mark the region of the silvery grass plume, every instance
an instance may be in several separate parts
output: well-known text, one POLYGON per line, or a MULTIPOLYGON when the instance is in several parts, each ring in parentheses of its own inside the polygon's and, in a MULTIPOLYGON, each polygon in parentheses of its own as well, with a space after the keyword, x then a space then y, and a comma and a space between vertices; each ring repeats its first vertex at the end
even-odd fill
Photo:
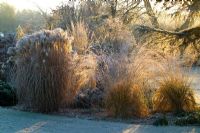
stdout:
POLYGON ((57 110, 62 106, 69 104, 73 102, 74 97, 79 89, 83 81, 82 80, 78 73, 78 67, 73 64, 79 65, 78 63, 74 63, 74 58, 73 60, 71 42, 74 40, 67 33, 61 29, 56 29, 51 31, 47 30, 43 30, 35 33, 31 35, 27 35, 17 42, 16 47, 8 49, 8 53, 11 54, 15 63, 15 70, 13 74, 13 83, 16 90, 19 103, 27 108, 28 107, 34 110, 42 112, 49 112, 57 110))
POLYGON ((31 52, 36 47, 40 46, 43 48, 43 52, 44 52, 46 56, 48 56, 49 48, 53 46, 56 42, 60 42, 61 45, 65 45, 65 48, 68 49, 69 52, 72 52, 72 48, 71 44, 73 40, 73 37, 70 37, 67 32, 61 29, 62 28, 58 28, 56 29, 51 31, 49 30, 44 30, 34 33, 30 35, 26 35, 16 43, 16 47, 10 47, 6 53, 12 56, 13 56, 17 54, 19 55, 22 54, 27 51, 31 52))

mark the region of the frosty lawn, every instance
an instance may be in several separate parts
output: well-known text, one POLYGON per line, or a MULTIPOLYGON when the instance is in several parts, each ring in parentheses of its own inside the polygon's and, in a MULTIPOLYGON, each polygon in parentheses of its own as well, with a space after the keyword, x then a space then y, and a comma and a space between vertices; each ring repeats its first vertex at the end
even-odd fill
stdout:
POLYGON ((149 125, 140 125, 128 124, 118 123, 99 121, 95 121, 76 118, 69 118, 61 116, 57 116, 47 115, 32 113, 24 112, 8 109, 0 108, 0 132, 3 133, 57 133, 99 133, 152 133, 163 133, 167 132, 174 133, 196 133, 200 132, 200 127, 179 127, 173 126, 161 127, 157 127, 149 125))

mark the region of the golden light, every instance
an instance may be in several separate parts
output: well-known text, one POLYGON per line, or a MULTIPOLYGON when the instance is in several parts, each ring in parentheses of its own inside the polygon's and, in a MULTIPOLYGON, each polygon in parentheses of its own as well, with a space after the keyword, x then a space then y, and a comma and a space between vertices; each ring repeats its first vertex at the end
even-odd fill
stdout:
POLYGON ((53 8, 60 4, 62 2, 67 0, 0 0, 0 4, 2 2, 6 2, 14 6, 17 10, 30 9, 34 10, 38 10, 38 6, 42 9, 48 11, 52 8, 53 8))

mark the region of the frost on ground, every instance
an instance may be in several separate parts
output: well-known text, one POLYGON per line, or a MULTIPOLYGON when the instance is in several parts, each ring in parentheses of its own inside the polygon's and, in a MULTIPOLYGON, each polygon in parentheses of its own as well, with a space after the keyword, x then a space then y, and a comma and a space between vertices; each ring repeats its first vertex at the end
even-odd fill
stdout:
POLYGON ((173 126, 161 127, 157 127, 150 125, 139 125, 131 124, 117 123, 101 121, 95 121, 83 119, 75 118, 69 118, 62 116, 45 115, 41 114, 32 113, 24 112, 8 109, 6 109, 0 108, 0 133, 156 133, 196 133, 200 132, 200 127, 179 127, 173 126))

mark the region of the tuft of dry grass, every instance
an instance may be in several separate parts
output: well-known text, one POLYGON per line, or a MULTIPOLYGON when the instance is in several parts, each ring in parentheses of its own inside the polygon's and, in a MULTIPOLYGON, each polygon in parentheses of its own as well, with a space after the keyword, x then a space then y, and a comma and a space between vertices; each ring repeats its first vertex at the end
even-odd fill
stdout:
POLYGON ((149 115, 149 111, 148 102, 147 104, 148 100, 144 92, 143 88, 141 88, 141 85, 133 85, 132 90, 132 99, 131 103, 132 103, 134 108, 133 109, 133 115, 140 117, 145 117, 149 115))
POLYGON ((155 51, 144 49, 139 49, 129 57, 121 57, 117 56, 117 58, 112 57, 112 59, 104 62, 105 73, 106 73, 104 85, 108 93, 108 100, 106 100, 108 111, 115 116, 122 117, 129 117, 131 113, 137 116, 143 116, 147 115, 148 109, 152 109, 155 111, 162 112, 173 111, 177 112, 186 111, 192 111, 196 109, 196 103, 194 97, 194 93, 192 89, 190 84, 190 80, 186 73, 183 72, 182 67, 179 63, 182 63, 175 58, 168 56, 167 57, 155 51), (129 109, 134 106, 134 109, 129 109))
POLYGON ((131 116, 131 106, 129 105, 132 105, 131 100, 132 100, 131 91, 130 85, 121 83, 116 83, 108 92, 105 102, 106 103, 106 107, 108 111, 112 115, 116 117, 120 117, 125 118, 131 116))
POLYGON ((81 89, 96 88, 96 72, 97 66, 96 57, 92 54, 87 54, 85 55, 77 55, 77 57, 75 57, 73 62, 74 62, 73 68, 74 68, 75 73, 73 74, 77 75, 75 76, 80 78, 77 78, 82 80, 80 80, 81 82, 81 89))
POLYGON ((125 118, 136 116, 140 117, 144 117, 148 115, 148 108, 145 101, 145 97, 143 92, 139 86, 130 84, 126 81, 122 81, 117 83, 108 91, 106 98, 106 107, 109 113, 114 116, 116 117, 125 118))
POLYGON ((72 27, 71 25, 72 28, 71 33, 74 39, 72 43, 73 47, 78 53, 82 53, 86 51, 87 50, 88 50, 90 44, 89 31, 85 23, 81 21, 80 21, 75 24, 72 23, 72 27))
POLYGON ((180 112, 187 111, 185 112, 194 111, 196 108, 196 103, 195 101, 193 89, 191 87, 191 81, 187 74, 182 71, 181 66, 180 67, 177 63, 169 62, 168 63, 163 70, 162 70, 160 79, 159 80, 159 86, 155 93, 153 97, 153 102, 154 110, 158 112, 167 112, 171 111, 176 112, 180 112), (164 69, 164 73, 163 71, 164 69))
POLYGON ((133 55, 129 56, 113 56, 109 58, 104 57, 107 59, 101 65, 103 71, 100 77, 103 77, 101 82, 105 88, 106 94, 106 105, 108 112, 109 112, 116 117, 120 117, 124 118, 134 116, 144 117, 147 116, 149 111, 152 107, 152 96, 154 85, 154 65, 159 63, 151 56, 155 56, 152 51, 145 50, 141 48, 140 50, 136 51, 133 55))

